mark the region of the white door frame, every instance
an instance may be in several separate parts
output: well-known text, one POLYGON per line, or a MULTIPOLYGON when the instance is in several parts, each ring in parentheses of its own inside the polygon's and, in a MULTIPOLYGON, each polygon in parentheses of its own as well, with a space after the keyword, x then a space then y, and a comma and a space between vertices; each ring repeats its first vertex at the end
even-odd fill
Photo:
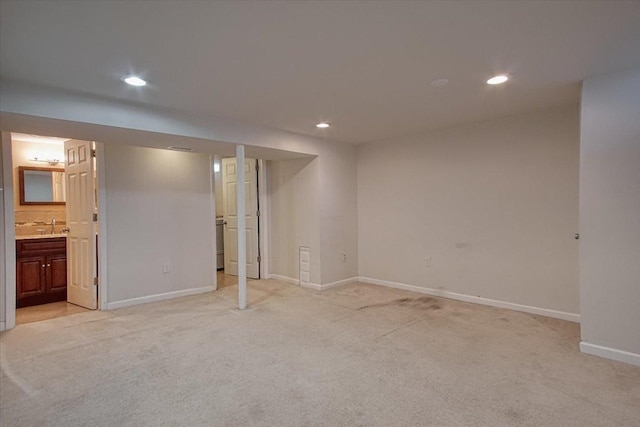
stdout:
MULTIPOLYGON (((4 280, 5 300, 5 320, 4 325, 0 325, 0 330, 15 328, 16 304, 16 260, 15 237, 15 218, 12 145, 10 132, 3 132, 1 134, 1 142, 3 170, 4 224, 0 224, 4 231, 4 255, 3 259, 5 275, 0 280, 4 280)), ((98 191, 98 227, 99 231, 98 250, 99 281, 98 290, 98 310, 106 310, 108 301, 107 258, 107 217, 106 178, 104 151, 104 144, 96 141, 96 152, 98 191)))
POLYGON ((107 228, 107 202, 106 179, 106 169, 104 143, 95 141, 96 157, 97 187, 98 221, 98 246, 97 250, 98 264, 98 310, 107 310, 108 300, 108 294, 107 243, 108 239, 107 228))
POLYGON ((3 281, 5 300, 5 321, 2 329, 12 329, 15 325, 16 299, 16 259, 15 236, 15 217, 14 202, 13 179, 13 171, 12 148, 11 136, 9 132, 1 132, 1 142, 3 169, 4 224, 0 224, 4 230, 4 266, 5 275, 1 278, 3 281))
POLYGON ((269 213, 268 180, 268 162, 258 158, 259 171, 258 182, 258 194, 260 215, 258 219, 259 223, 259 247, 261 259, 260 268, 260 279, 265 280, 270 278, 269 261, 270 234, 269 219, 269 213))

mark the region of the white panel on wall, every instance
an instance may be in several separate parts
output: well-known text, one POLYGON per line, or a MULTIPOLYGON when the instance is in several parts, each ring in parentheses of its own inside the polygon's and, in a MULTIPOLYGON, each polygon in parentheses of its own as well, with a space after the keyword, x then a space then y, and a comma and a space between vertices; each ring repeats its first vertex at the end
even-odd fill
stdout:
POLYGON ((309 247, 301 246, 299 249, 299 277, 300 285, 306 284, 310 284, 310 272, 311 264, 310 249, 309 247))

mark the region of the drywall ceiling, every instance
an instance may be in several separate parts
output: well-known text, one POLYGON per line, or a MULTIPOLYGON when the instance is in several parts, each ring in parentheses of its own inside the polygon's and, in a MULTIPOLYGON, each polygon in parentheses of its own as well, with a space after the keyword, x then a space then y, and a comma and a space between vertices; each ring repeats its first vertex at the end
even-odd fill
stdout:
POLYGON ((640 66, 640 1, 558 1, 362 2, 270 1, 244 2, 134 1, 91 2, 63 1, 0 2, 0 77, 146 103, 189 113, 221 117, 341 141, 358 143, 385 139, 430 129, 579 101, 579 84, 584 78, 640 66), (119 80, 128 73, 138 74, 150 82, 144 89, 128 87, 119 80), (504 86, 488 87, 484 80, 498 73, 509 73, 513 79, 504 86), (327 120, 334 126, 327 130, 315 130, 314 123, 327 120), (433 87, 429 82, 441 78, 449 79, 447 86, 433 87))

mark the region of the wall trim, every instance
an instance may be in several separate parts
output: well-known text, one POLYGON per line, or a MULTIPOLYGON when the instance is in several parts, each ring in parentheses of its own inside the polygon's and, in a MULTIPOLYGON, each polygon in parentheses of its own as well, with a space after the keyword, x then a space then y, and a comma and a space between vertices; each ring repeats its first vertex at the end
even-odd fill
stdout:
POLYGON ((4 321, 0 321, 0 331, 4 331, 6 328, 6 323, 4 321))
POLYGON ((440 297, 456 300, 512 310, 570 321, 580 323, 580 315, 572 313, 541 308, 519 304, 463 294, 411 285, 402 283, 363 277, 359 277, 359 282, 384 286, 440 297))
POLYGON ((640 354, 633 353, 622 350, 615 349, 582 341, 580 343, 580 351, 584 353, 626 363, 638 366, 640 366, 640 354))
POLYGON ((119 301, 107 303, 107 310, 112 310, 132 306, 154 302, 177 298, 187 296, 210 292, 216 290, 215 286, 206 286, 204 287, 194 288, 146 296, 140 297, 119 301))
POLYGON ((270 274, 269 278, 275 280, 283 281, 284 282, 295 285, 299 285, 299 280, 294 278, 289 277, 275 274, 270 274))
POLYGON ((310 289, 321 291, 323 289, 321 285, 312 283, 300 283, 299 279, 297 279, 285 276, 274 274, 270 274, 270 279, 282 281, 287 283, 305 288, 310 289))
POLYGON ((0 137, 0 148, 2 151, 2 161, 4 209, 4 224, 0 225, 4 227, 4 250, 4 275, 0 274, 0 286, 4 286, 5 290, 4 297, 5 301, 1 302, 5 305, 4 329, 11 329, 15 327, 16 313, 16 259, 15 226, 14 188, 13 169, 12 141, 10 132, 2 131, 0 137))
POLYGON ((359 276, 355 276, 353 277, 325 284, 320 285, 323 291, 331 288, 359 281, 359 276))

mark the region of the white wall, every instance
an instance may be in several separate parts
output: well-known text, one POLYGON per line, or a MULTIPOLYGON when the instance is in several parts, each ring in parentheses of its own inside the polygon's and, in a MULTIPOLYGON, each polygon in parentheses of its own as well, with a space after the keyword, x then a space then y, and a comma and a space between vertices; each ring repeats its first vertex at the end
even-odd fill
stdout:
POLYGON ((578 180, 579 130, 578 107, 572 106, 557 109, 514 116, 432 132, 419 136, 361 146, 358 151, 358 235, 360 276, 528 306, 553 311, 544 314, 576 320, 579 306, 577 253, 578 243, 573 238, 578 229, 578 180))
POLYGON ((588 352, 640 365, 640 68, 628 72, 586 80, 583 85, 581 127, 580 203, 580 275, 582 318, 582 350, 588 352))
POLYGON ((319 155, 319 170, 320 174, 319 185, 319 215, 321 258, 321 283, 325 285, 357 277, 358 273, 358 262, 357 171, 356 157, 357 149, 353 146, 337 144, 333 146, 326 145, 319 155), (342 258, 346 254, 346 261, 342 258))
POLYGON ((269 167, 270 216, 271 220, 270 273, 298 280, 299 274, 299 246, 309 246, 311 255, 311 284, 324 285, 357 277, 358 248, 357 243, 357 194, 356 150, 354 146, 327 141, 319 147, 319 157, 295 160, 271 161, 269 167), (343 253, 348 258, 344 262, 343 253))
POLYGON ((311 260, 311 283, 321 284, 320 255, 319 201, 319 162, 317 158, 308 158, 293 160, 271 161, 268 166, 268 181, 270 232, 270 265, 269 270, 271 274, 297 280, 299 276, 299 246, 306 246, 310 248, 311 260))
POLYGON ((4 284, 6 279, 5 260, 5 234, 4 227, 5 229, 4 210, 4 188, 3 165, 2 143, 0 140, 0 217, 0 284, 0 330, 4 329, 6 318, 5 309, 6 305, 5 288, 4 284))
POLYGON ((218 172, 214 172, 214 188, 216 209, 216 217, 221 217, 224 215, 223 196, 222 174, 221 159, 219 156, 214 156, 214 160, 219 166, 218 172))
POLYGON ((108 252, 108 301, 111 307, 115 303, 130 299, 203 287, 213 286, 215 252, 212 231, 213 218, 209 155, 205 155, 111 144, 106 142, 105 150, 107 202, 108 252), (170 273, 163 273, 163 262, 170 262, 170 273))

